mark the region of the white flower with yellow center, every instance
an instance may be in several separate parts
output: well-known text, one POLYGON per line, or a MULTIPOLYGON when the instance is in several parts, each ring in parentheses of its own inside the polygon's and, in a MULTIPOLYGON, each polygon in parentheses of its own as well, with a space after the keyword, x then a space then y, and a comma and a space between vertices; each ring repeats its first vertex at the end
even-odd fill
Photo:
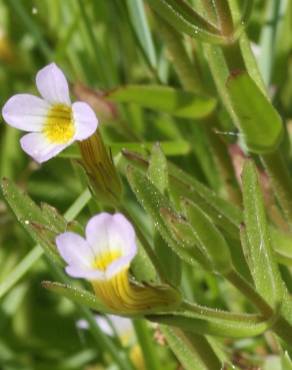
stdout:
POLYGON ((59 252, 67 264, 65 269, 68 275, 75 278, 83 278, 91 282, 93 289, 95 293, 111 311, 123 314, 135 314, 143 312, 149 312, 154 309, 161 308, 166 309, 180 301, 180 296, 177 291, 168 286, 160 286, 140 285, 130 280, 129 273, 130 265, 137 252, 136 238, 134 229, 130 222, 121 214, 117 213, 113 215, 106 213, 102 213, 92 217, 87 224, 85 232, 86 238, 72 232, 66 232, 56 237, 56 242, 59 252))
POLYGON ((17 94, 13 96, 7 101, 2 110, 2 114, 5 121, 11 126, 30 133, 23 136, 20 141, 22 149, 39 163, 45 162, 56 155, 76 140, 83 140, 89 137, 95 132, 98 125, 98 121, 94 112, 88 104, 84 102, 76 102, 71 104, 68 85, 66 78, 63 73, 54 62, 43 68, 37 73, 36 80, 36 86, 42 98, 29 94, 17 94))

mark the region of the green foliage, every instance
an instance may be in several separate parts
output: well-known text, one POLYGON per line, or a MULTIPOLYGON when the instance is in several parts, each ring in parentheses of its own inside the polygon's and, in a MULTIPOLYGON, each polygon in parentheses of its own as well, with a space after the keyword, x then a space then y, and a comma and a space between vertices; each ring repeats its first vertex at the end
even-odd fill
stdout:
POLYGON ((274 254, 271 245, 269 233, 264 206, 262 197, 254 164, 250 161, 245 164, 243 172, 243 188, 244 210, 245 218, 246 236, 246 241, 243 245, 245 249, 245 253, 257 290, 271 305, 276 306, 282 302, 283 296, 283 285, 276 263, 274 254))
POLYGON ((56 263, 63 265, 61 258, 56 250, 55 241, 55 237, 66 230, 67 224, 66 220, 60 216, 54 208, 45 205, 42 209, 39 207, 25 194, 20 191, 12 182, 5 178, 2 183, 2 188, 3 194, 18 220, 31 236, 35 242, 40 244, 46 252, 56 263))
MULTIPOLYGON (((239 370, 255 368, 266 370, 291 370, 292 308, 291 293, 292 239, 291 120, 292 82, 291 1, 215 0, 66 0, 0 0, 0 96, 1 106, 15 93, 37 93, 34 84, 36 72, 50 62, 56 62, 68 78, 73 101, 84 100, 96 111, 110 169, 98 155, 89 175, 91 182, 99 168, 99 180, 105 188, 103 199, 88 190, 88 182, 79 165, 84 156, 76 142, 49 162, 39 166, 23 153, 19 144, 20 132, 0 121, 0 173, 2 184, 0 206, 0 368, 4 370, 83 370, 88 369, 121 370, 174 370, 181 367, 192 370, 239 370), (135 328, 120 336, 116 328, 110 336, 95 318, 95 313, 125 315, 119 310, 109 309, 99 296, 93 295, 90 282, 74 280, 64 273, 64 264, 55 245, 55 237, 66 230, 84 234, 84 227, 91 216, 102 211, 124 213, 135 229, 138 251, 129 268, 132 286, 138 289, 145 288, 170 298, 167 306, 146 309, 129 316, 135 328), (89 329, 79 329, 79 319, 85 319, 89 329), (259 54, 251 47, 252 43, 261 48, 259 54), (109 202, 109 193, 119 201, 109 202), (155 329, 148 322, 156 323, 155 329)), ((114 320, 107 316, 108 327, 113 327, 114 320)))
POLYGON ((223 275, 229 272, 232 268, 232 262, 231 257, 227 243, 223 236, 220 232, 213 224, 209 217, 198 207, 193 203, 186 199, 181 202, 183 203, 182 207, 187 219, 189 222, 202 251, 208 256, 213 266, 214 271, 220 272, 223 275))
POLYGON ((264 153, 274 151, 279 144, 283 136, 283 128, 282 121, 278 113, 273 107, 250 76, 245 72, 234 73, 229 78, 227 82, 227 89, 230 95, 232 106, 238 118, 243 137, 249 151, 256 153, 264 153), (262 137, 263 131, 265 134, 265 138, 262 137))
POLYGON ((216 106, 216 100, 213 98, 201 97, 191 92, 158 85, 149 86, 137 85, 128 85, 130 86, 121 87, 110 92, 105 96, 109 99, 117 102, 128 103, 135 103, 142 107, 152 109, 163 112, 168 113, 177 117, 199 119, 207 116, 212 113, 216 106))

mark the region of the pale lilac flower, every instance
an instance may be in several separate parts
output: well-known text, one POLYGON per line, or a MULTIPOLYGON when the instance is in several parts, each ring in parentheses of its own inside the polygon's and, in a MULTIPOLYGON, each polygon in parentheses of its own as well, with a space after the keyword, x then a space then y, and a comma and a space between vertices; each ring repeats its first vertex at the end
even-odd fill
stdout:
POLYGON ((134 229, 130 222, 121 214, 117 213, 113 215, 106 213, 101 213, 91 218, 86 227, 84 238, 77 234, 72 232, 66 232, 56 237, 57 249, 67 264, 65 269, 68 275, 75 278, 83 278, 89 281, 92 285, 95 295, 102 301, 109 313, 124 314, 130 315, 144 312, 153 312, 159 310, 166 310, 176 306, 181 302, 181 297, 180 293, 168 285, 154 286, 140 284, 129 277, 129 271, 130 265, 137 252, 136 238, 134 229))
MULTIPOLYGON (((122 317, 115 315, 108 315, 104 316, 96 315, 95 318, 96 321, 101 330, 106 334, 113 337, 116 333, 121 339, 127 337, 134 335, 134 330, 132 322, 129 318, 122 317)), ((77 328, 85 330, 89 328, 88 320, 82 319, 77 321, 77 328)))
POLYGON ((113 215, 106 213, 102 213, 92 217, 87 224, 85 232, 86 239, 75 233, 71 232, 66 232, 60 235, 56 239, 57 247, 61 255, 67 264, 66 271, 68 275, 77 278, 84 278, 91 281, 100 281, 105 282, 112 279, 121 272, 128 269, 130 264, 137 252, 135 237, 135 232, 131 224, 122 214, 118 213, 113 215))
POLYGON ((11 126, 30 133, 23 136, 20 141, 22 149, 27 153, 35 160, 40 163, 44 162, 55 156, 72 143, 77 140, 83 140, 89 137, 95 132, 98 125, 98 121, 94 112, 88 104, 84 102, 76 102, 72 104, 70 98, 68 84, 66 78, 60 68, 55 63, 51 63, 37 73, 36 80, 36 86, 42 98, 29 94, 17 94, 13 96, 7 101, 2 110, 2 114, 5 121, 11 126))

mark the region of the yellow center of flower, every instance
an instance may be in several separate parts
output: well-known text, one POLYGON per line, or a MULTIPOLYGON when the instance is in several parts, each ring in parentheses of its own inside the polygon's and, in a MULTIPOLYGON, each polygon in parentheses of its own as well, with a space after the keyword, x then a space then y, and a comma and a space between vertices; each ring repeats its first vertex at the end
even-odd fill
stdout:
POLYGON ((58 144, 65 144, 74 137, 75 131, 74 121, 72 115, 72 108, 63 104, 57 104, 52 106, 49 111, 43 128, 43 132, 47 139, 51 142, 58 144))
POLYGON ((100 270, 105 271, 112 262, 120 258, 122 254, 120 250, 112 250, 103 253, 95 259, 94 263, 94 267, 100 270))

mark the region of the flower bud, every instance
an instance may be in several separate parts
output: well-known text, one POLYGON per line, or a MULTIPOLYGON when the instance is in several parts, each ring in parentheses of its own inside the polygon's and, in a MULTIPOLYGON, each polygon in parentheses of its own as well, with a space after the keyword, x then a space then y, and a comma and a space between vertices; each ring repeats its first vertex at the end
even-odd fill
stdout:
POLYGON ((79 145, 82 158, 81 163, 85 170, 89 179, 92 190, 100 202, 106 205, 115 207, 119 204, 122 197, 122 183, 114 165, 111 153, 105 145, 102 139, 100 132, 97 129, 96 133, 87 139, 79 142, 79 145))

